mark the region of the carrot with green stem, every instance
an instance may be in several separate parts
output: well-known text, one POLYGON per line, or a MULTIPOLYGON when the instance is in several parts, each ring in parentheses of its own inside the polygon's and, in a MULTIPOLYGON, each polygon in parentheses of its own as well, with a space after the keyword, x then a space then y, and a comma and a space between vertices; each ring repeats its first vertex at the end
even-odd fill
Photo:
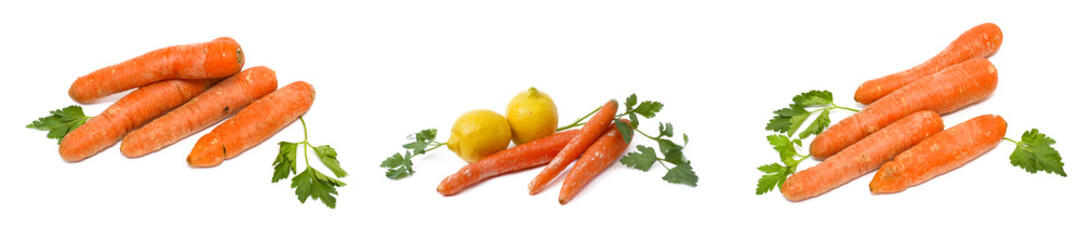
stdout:
MULTIPOLYGON (((196 96, 222 79, 203 79, 201 80, 170 80, 159 82, 142 87, 126 95, 110 106, 96 117, 91 118, 84 116, 67 116, 68 119, 85 120, 85 124, 78 125, 73 129, 68 126, 62 127, 71 131, 64 134, 49 135, 60 138, 59 154, 65 160, 71 162, 81 161, 120 141, 127 133, 179 106, 196 96)), ((31 125, 38 127, 48 127, 44 123, 53 122, 49 120, 40 120, 31 125)), ((82 115, 81 108, 73 106, 66 109, 77 110, 78 115, 82 115)))
POLYGON ((582 128, 582 129, 548 164, 528 185, 530 195, 534 195, 540 192, 545 186, 568 166, 572 161, 576 159, 602 134, 610 124, 618 109, 618 103, 614 100, 609 100, 596 113, 582 128))
POLYGON ((274 70, 260 66, 247 69, 223 81, 176 109, 125 136, 121 144, 120 150, 127 157, 139 157, 158 150, 206 128, 239 111, 252 102, 274 91, 277 87, 277 81, 274 70))
POLYGON ((117 64, 100 69, 78 78, 71 86, 69 90, 70 97, 77 102, 85 104, 110 95, 150 84, 159 81, 170 79, 198 79, 225 78, 240 71, 244 63, 244 56, 239 44, 233 39, 226 37, 221 37, 208 42, 173 46, 155 50, 117 64))
POLYGON ((960 167, 996 146, 1005 135, 1007 126, 1006 122, 1001 116, 987 115, 982 115, 959 124, 931 136, 898 155, 893 161, 885 163, 875 175, 870 184, 871 193, 890 193, 902 191, 909 187, 917 185, 937 176, 960 167))
POLYGON ((188 165, 195 167, 210 167, 219 165, 222 161, 235 157, 244 151, 262 142, 307 112, 315 99, 315 92, 311 85, 302 81, 297 81, 279 89, 255 101, 232 117, 216 127, 209 133, 200 138, 187 158, 188 165))
POLYGON ((1002 42, 1002 33, 1000 28, 992 23, 984 23, 968 30, 963 33, 948 46, 934 57, 910 69, 883 77, 867 81, 860 85, 855 94, 855 100, 863 104, 869 104, 912 82, 935 73, 952 65, 974 58, 985 58, 990 56, 998 50, 1002 42))
POLYGON ((575 138, 581 134, 579 128, 556 133, 512 148, 500 151, 474 163, 468 164, 453 174, 445 178, 437 187, 437 192, 445 196, 454 195, 468 187, 488 178, 502 174, 543 165, 549 162, 554 158, 575 138))
POLYGON ((932 75, 911 83, 864 108, 863 110, 842 120, 835 125, 827 129, 815 138, 810 145, 810 155, 822 159, 827 158, 874 132, 903 117, 920 110, 931 110, 941 115, 954 111, 988 97, 997 87, 998 77, 996 68, 985 58, 975 58, 952 66, 932 75))
POLYGON ((869 172, 873 171, 897 154, 918 143, 929 136, 942 130, 943 124, 939 115, 931 111, 921 111, 912 114, 895 122, 837 153, 819 164, 805 170, 797 172, 784 181, 780 191, 789 201, 800 201, 823 194, 869 172))
MULTIPOLYGON (((614 162, 620 158, 629 145, 629 141, 624 140, 627 137, 633 137, 633 132, 628 136, 623 135, 614 122, 608 128, 603 135, 590 145, 588 149, 583 153, 581 159, 578 160, 568 173, 566 178, 563 183, 559 197, 559 203, 564 205, 576 196, 589 182, 606 169, 614 162)), ((620 121, 626 124, 630 124, 629 120, 621 119, 620 121)))

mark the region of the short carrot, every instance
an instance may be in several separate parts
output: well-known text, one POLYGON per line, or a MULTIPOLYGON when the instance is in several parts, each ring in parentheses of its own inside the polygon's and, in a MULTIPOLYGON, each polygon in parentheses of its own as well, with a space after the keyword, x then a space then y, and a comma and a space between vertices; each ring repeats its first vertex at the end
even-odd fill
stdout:
POLYGON ((940 72, 916 81, 904 87, 869 105, 861 111, 844 119, 826 130, 815 138, 810 145, 810 152, 812 156, 822 159, 829 157, 870 134, 903 117, 915 112, 923 110, 931 110, 941 115, 951 112, 986 98, 997 88, 998 79, 997 70, 989 61, 983 58, 975 58, 949 67, 940 72))
POLYGON ((943 123, 939 115, 931 111, 921 111, 912 114, 893 123, 848 147, 819 164, 805 170, 797 172, 789 177, 782 185, 781 190, 784 196, 791 201, 800 201, 823 194, 852 180, 876 169, 899 153, 918 143, 932 134, 942 131, 943 123))
POLYGON ((902 191, 909 187, 917 185, 937 176, 960 167, 996 146, 1005 135, 1007 123, 1001 116, 987 115, 982 115, 969 120, 931 136, 909 149, 898 155, 893 161, 885 163, 875 175, 869 186, 872 193, 892 193, 902 191))
POLYGON ((603 134, 612 122, 618 108, 618 102, 613 99, 605 103, 600 109, 581 129, 580 133, 568 143, 542 171, 530 182, 528 186, 530 195, 534 195, 538 193, 573 161, 581 156, 594 141, 603 134))
POLYGON ((935 56, 919 65, 907 70, 864 82, 857 90, 854 97, 856 101, 865 104, 869 104, 914 81, 933 74, 952 65, 974 58, 985 58, 995 53, 1001 45, 1003 36, 999 27, 992 23, 984 23, 968 30, 963 33, 942 51, 935 56))
MULTIPOLYGON (((585 152, 570 171, 564 181, 560 192, 559 199, 559 204, 565 204, 573 198, 594 178, 606 169, 622 155, 629 145, 613 122, 608 128, 605 134, 596 140, 585 152)), ((621 119, 625 123, 629 124, 629 120, 621 119)))
POLYGON ((468 164, 453 174, 445 178, 437 187, 437 192, 445 196, 454 195, 468 187, 488 178, 509 172, 522 170, 546 164, 554 158, 575 136, 579 135, 580 129, 575 129, 557 133, 495 153, 474 163, 468 164))
POLYGON ((246 150, 264 141, 307 112, 315 99, 315 91, 311 85, 302 81, 297 81, 273 92, 252 103, 199 139, 187 159, 189 165, 195 167, 210 167, 218 165, 223 161, 234 157, 246 150))
POLYGON ((155 50, 129 60, 97 70, 79 78, 72 84, 69 90, 70 97, 77 102, 85 104, 110 95, 166 79, 198 79, 225 78, 240 71, 244 63, 243 53, 238 43, 233 39, 226 37, 221 37, 208 42, 173 46, 155 50))
POLYGON ((59 154, 65 160, 71 162, 81 161, 120 141, 127 133, 185 103, 221 80, 222 79, 203 79, 201 80, 167 80, 141 87, 124 96, 99 115, 88 120, 85 124, 74 130, 64 137, 59 146, 59 154))
POLYGON ((252 102, 274 91, 277 87, 277 80, 274 71, 269 68, 260 66, 247 69, 223 81, 176 109, 125 136, 121 144, 120 150, 127 157, 139 157, 158 150, 206 128, 239 111, 252 102))

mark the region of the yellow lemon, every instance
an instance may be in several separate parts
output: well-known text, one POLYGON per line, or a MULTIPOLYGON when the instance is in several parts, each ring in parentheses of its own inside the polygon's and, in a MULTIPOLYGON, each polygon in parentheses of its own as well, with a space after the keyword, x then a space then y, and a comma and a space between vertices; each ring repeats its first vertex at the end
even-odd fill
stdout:
POLYGON ((558 127, 558 118, 557 109, 555 104, 549 95, 534 88, 531 88, 516 95, 508 104, 506 110, 506 114, 512 133, 512 138, 515 144, 523 144, 553 134, 558 127))
POLYGON ((455 153, 464 160, 471 163, 475 162, 501 150, 506 149, 509 144, 511 137, 511 130, 507 120, 502 115, 490 110, 474 110, 462 114, 455 122, 452 127, 450 137, 447 142, 448 149, 455 153))

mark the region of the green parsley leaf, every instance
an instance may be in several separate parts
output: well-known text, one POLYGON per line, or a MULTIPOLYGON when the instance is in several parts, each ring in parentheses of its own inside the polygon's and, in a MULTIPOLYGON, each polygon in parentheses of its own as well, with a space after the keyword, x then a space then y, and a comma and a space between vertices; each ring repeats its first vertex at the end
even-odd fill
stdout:
POLYGON ((829 111, 822 111, 815 120, 810 123, 806 129, 799 134, 799 138, 802 139, 806 138, 812 134, 816 135, 821 133, 828 127, 831 122, 829 115, 829 111))
POLYGON ((50 111, 50 116, 40 118, 37 120, 26 126, 27 128, 48 131, 47 138, 52 139, 57 139, 58 144, 66 135, 86 122, 90 118, 84 114, 82 108, 78 106, 74 105, 60 109, 50 111))
POLYGON ((649 101, 643 101, 632 111, 646 118, 652 118, 663 108, 663 104, 659 102, 649 101))
POLYGON ((659 129, 659 136, 662 137, 673 137, 674 135, 674 131, 673 127, 671 123, 658 123, 660 124, 659 129))
POLYGON ((811 114, 803 107, 796 104, 792 104, 787 108, 781 109, 774 111, 775 116, 770 121, 767 125, 766 130, 782 133, 786 133, 788 136, 792 136, 809 116, 811 114))
POLYGON ((297 152, 296 151, 298 143, 292 143, 282 141, 284 142, 279 142, 280 150, 277 157, 273 163, 274 169, 274 173, 272 177, 272 184, 288 177, 291 173, 295 173, 296 171, 295 165, 297 152))
POLYGON ((335 188, 345 186, 345 183, 327 176, 314 169, 309 166, 302 172, 293 177, 291 186, 296 189, 296 194, 300 202, 305 203, 308 198, 320 200, 327 206, 332 209, 336 207, 336 199, 334 196, 339 194, 335 188))
POLYGON ((756 190, 756 195, 761 195, 770 191, 776 187, 781 186, 789 175, 796 172, 798 166, 806 157, 799 160, 793 158, 798 155, 794 146, 801 145, 800 139, 791 140, 783 134, 774 134, 766 137, 769 142, 778 153, 783 164, 774 163, 760 166, 758 170, 766 174, 759 179, 756 190))
POLYGON ((693 187, 697 186, 698 177, 692 168, 689 162, 684 162, 686 163, 678 164, 675 168, 669 169, 666 175, 661 178, 670 183, 683 184, 693 187))
POLYGON ((776 134, 767 136, 768 141, 779 154, 782 161, 791 159, 797 154, 792 141, 789 140, 789 138, 781 134, 776 134))
POLYGON ((821 90, 812 90, 793 97, 793 103, 803 106, 813 106, 828 105, 833 102, 832 92, 821 90))
POLYGON ((638 152, 633 152, 619 160, 624 165, 636 169, 643 171, 647 171, 653 166, 655 162, 659 160, 654 149, 653 148, 640 145, 637 145, 638 152))
POLYGON ((621 132, 622 136, 626 143, 630 143, 633 137, 633 127, 628 124, 622 121, 621 121, 615 121, 615 122, 617 129, 621 132))
POLYGON ((759 167, 758 170, 767 173, 758 180, 756 191, 756 195, 761 195, 773 190, 775 187, 783 185, 784 180, 792 173, 788 168, 775 163, 764 165, 759 167))
POLYGON ((1031 174, 1040 171, 1057 174, 1065 177, 1068 175, 1064 172, 1062 158, 1058 151, 1050 146, 1057 142, 1034 128, 1024 133, 1010 157, 1011 165, 1020 167, 1031 174))
POLYGON ((313 149, 318 157, 321 161, 336 177, 340 178, 344 177, 348 175, 348 173, 340 167, 340 164, 337 158, 336 150, 328 145, 321 145, 323 146, 314 147, 313 149))
POLYGON ((387 178, 397 180, 410 176, 415 172, 412 168, 413 165, 412 158, 423 154, 435 148, 445 145, 445 143, 435 141, 437 134, 437 129, 424 129, 417 133, 407 136, 407 139, 414 141, 401 145, 406 149, 405 154, 397 153, 389 157, 381 163, 380 167, 388 168, 385 174, 387 178))

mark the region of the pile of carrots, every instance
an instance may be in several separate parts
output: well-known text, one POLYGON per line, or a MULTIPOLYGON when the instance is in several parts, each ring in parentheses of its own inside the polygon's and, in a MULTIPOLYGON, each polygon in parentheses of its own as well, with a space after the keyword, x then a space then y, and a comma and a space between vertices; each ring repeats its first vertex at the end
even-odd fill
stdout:
MULTIPOLYGON (((559 132, 540 139, 501 151, 465 166, 455 173, 445 178, 437 187, 437 191, 444 196, 451 196, 485 179, 505 173, 527 169, 547 164, 540 174, 528 185, 530 194, 534 195, 542 191, 547 185, 576 159, 578 160, 567 174, 562 186, 559 197, 559 204, 565 204, 577 195, 589 182, 622 156, 629 144, 618 129, 614 119, 618 109, 618 103, 614 100, 610 100, 601 107, 582 128, 559 132)), ((625 119, 619 119, 625 123, 630 122, 625 119)))
POLYGON ((790 176, 781 187, 782 194, 791 201, 800 201, 820 195, 878 168, 870 185, 871 193, 888 193, 899 192, 963 165, 996 146, 1005 135, 1007 122, 1000 116, 983 115, 944 130, 940 115, 949 113, 989 97, 998 85, 997 69, 986 59, 997 51, 1002 41, 1002 32, 995 24, 987 23, 975 27, 965 32, 940 53, 926 62, 907 70, 863 83, 854 95, 857 102, 868 104, 866 108, 828 128, 814 139, 810 146, 810 155, 825 161, 790 176))
POLYGON ((269 68, 260 66, 241 71, 245 61, 244 54, 239 44, 231 38, 221 37, 208 42, 173 46, 155 50, 123 62, 94 71, 77 79, 69 89, 69 96, 78 103, 88 104, 107 96, 137 88, 110 106, 103 112, 67 134, 60 142, 59 153, 64 160, 71 162, 82 161, 119 142, 121 151, 127 157, 135 158, 157 151, 229 117, 229 119, 198 140, 187 159, 188 165, 196 167, 211 167, 237 155, 265 140, 307 112, 315 97, 314 89, 307 82, 297 81, 279 89, 275 72, 269 68))

